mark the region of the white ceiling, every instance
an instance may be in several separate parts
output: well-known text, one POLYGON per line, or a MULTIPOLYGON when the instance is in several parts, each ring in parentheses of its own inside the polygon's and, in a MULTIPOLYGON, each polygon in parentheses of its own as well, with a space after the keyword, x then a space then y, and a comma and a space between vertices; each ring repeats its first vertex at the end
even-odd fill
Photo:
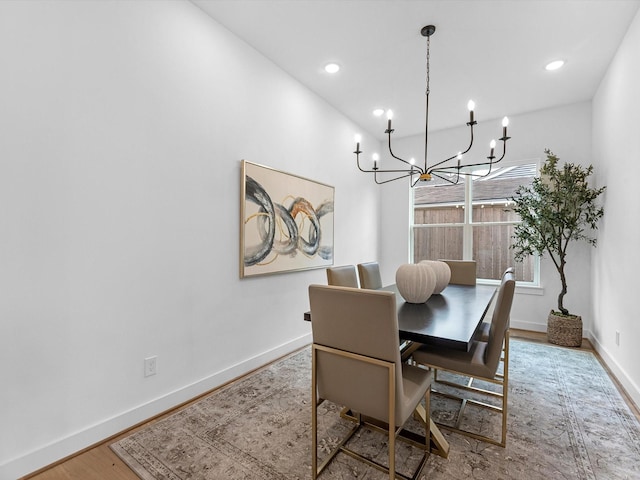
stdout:
POLYGON ((192 0, 196 5, 370 133, 382 138, 387 120, 372 117, 374 107, 393 108, 395 134, 400 137, 424 132, 424 110, 426 39, 419 34, 423 25, 434 24, 437 30, 431 38, 430 112, 429 117, 430 130, 462 125, 468 121, 467 102, 471 97, 476 103, 476 120, 482 121, 591 99, 640 4, 640 0, 192 0), (558 57, 566 60, 565 68, 555 72, 544 71, 544 64, 558 57), (323 67, 330 61, 341 65, 340 73, 332 76, 324 72, 323 67))

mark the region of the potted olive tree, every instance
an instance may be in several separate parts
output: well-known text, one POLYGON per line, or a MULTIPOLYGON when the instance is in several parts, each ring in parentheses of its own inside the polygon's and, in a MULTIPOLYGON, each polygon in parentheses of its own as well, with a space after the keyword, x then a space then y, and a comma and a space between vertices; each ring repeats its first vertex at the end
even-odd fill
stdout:
POLYGON ((559 158, 546 148, 547 158, 540 171, 540 177, 535 178, 530 186, 519 186, 511 200, 515 203, 514 211, 521 217, 521 223, 516 226, 512 237, 514 241, 511 247, 515 252, 515 258, 518 262, 530 254, 549 255, 560 277, 562 288, 557 299, 557 310, 551 310, 548 320, 547 336, 551 343, 567 346, 580 346, 582 339, 582 320, 580 316, 571 314, 562 302, 568 290, 565 270, 568 246, 573 240, 584 240, 595 247, 596 239, 590 236, 591 231, 598 228, 598 222, 604 213, 603 208, 595 203, 597 198, 607 187, 589 188, 588 179, 593 170, 593 165, 585 168, 580 165, 566 163, 562 166, 558 165, 559 158))

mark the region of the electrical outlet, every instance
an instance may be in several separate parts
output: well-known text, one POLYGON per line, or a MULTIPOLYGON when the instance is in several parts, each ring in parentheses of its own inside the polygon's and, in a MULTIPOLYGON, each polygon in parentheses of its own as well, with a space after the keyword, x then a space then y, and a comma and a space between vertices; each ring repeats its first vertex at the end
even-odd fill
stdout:
POLYGON ((620 333, 621 332, 617 331, 615 333, 615 341, 617 346, 621 345, 620 344, 620 333))
POLYGON ((146 377, 155 375, 157 372, 157 356, 153 356, 144 359, 144 376, 146 377))

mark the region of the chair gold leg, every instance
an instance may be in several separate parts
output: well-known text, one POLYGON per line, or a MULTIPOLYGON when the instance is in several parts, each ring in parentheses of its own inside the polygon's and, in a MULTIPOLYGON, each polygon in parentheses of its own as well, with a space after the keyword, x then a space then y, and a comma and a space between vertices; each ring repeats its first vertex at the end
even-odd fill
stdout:
POLYGON ((507 425, 508 397, 508 388, 509 384, 508 380, 509 364, 509 331, 508 329, 505 335, 504 346, 504 359, 503 382, 503 394, 502 401, 503 399, 502 410, 502 439, 501 446, 506 446, 507 425))
POLYGON ((316 349, 312 347, 312 387, 311 392, 312 414, 312 480, 316 480, 318 475, 317 466, 317 403, 318 405, 317 396, 316 360, 316 349))
POLYGON ((389 451, 388 455, 389 469, 389 476, 390 480, 395 480, 395 439, 396 435, 395 430, 395 390, 396 386, 395 377, 395 370, 391 368, 389 370, 389 380, 388 384, 389 388, 388 393, 388 407, 389 405, 388 414, 389 423, 388 430, 388 441, 389 451))
MULTIPOLYGON (((353 412, 345 406, 340 414, 341 417, 352 421, 356 424, 318 466, 317 411, 319 402, 317 389, 318 385, 318 350, 333 354, 346 356, 350 358, 359 356, 349 352, 344 352, 314 343, 312 347, 312 402, 312 479, 316 480, 337 454, 341 452, 359 460, 370 466, 388 474, 390 480, 397 478, 408 480, 417 480, 425 464, 429 454, 428 449, 430 442, 429 435, 434 426, 425 425, 426 437, 419 441, 411 438, 404 438, 402 426, 396 428, 395 410, 396 392, 395 364, 381 360, 370 358, 365 361, 388 369, 388 418, 389 422, 385 423, 353 412), (362 425, 387 433, 389 450, 388 467, 350 449, 346 445, 362 425), (395 452, 396 438, 403 440, 425 451, 415 473, 410 477, 395 471, 395 452)), ((429 410, 430 387, 425 394, 425 402, 429 410)), ((414 438, 420 435, 413 434, 414 438)))
MULTIPOLYGON (((438 379, 438 371, 435 367, 426 365, 434 371, 434 382, 440 384, 463 390, 474 392, 481 394, 500 398, 500 406, 487 403, 453 394, 438 391, 432 389, 432 393, 461 401, 457 422, 454 426, 436 422, 435 424, 440 428, 465 435, 482 441, 503 447, 506 447, 508 408, 508 396, 509 346, 509 329, 505 334, 503 349, 503 374, 497 374, 493 379, 483 378, 478 379, 496 384, 501 386, 501 392, 495 392, 473 386, 472 383, 476 378, 470 377, 466 384, 462 384, 445 380, 438 379), (492 410, 501 414, 501 433, 499 441, 490 437, 460 429, 460 424, 463 412, 468 404, 492 410)), ((458 372, 452 371, 453 373, 465 375, 458 372)))

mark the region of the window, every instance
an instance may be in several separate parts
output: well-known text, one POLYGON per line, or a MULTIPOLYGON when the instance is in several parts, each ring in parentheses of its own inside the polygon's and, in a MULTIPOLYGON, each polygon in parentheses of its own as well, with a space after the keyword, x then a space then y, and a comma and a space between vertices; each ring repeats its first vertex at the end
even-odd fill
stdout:
POLYGON ((528 257, 522 262, 515 262, 513 251, 509 248, 514 227, 519 221, 517 214, 511 209, 509 200, 519 185, 529 185, 537 174, 538 168, 537 161, 516 165, 494 166, 491 171, 476 170, 477 177, 460 177, 460 181, 456 186, 437 178, 413 189, 413 214, 411 248, 414 263, 426 259, 439 259, 476 260, 478 280, 500 280, 505 268, 515 266, 517 281, 538 285, 539 257, 528 257))

